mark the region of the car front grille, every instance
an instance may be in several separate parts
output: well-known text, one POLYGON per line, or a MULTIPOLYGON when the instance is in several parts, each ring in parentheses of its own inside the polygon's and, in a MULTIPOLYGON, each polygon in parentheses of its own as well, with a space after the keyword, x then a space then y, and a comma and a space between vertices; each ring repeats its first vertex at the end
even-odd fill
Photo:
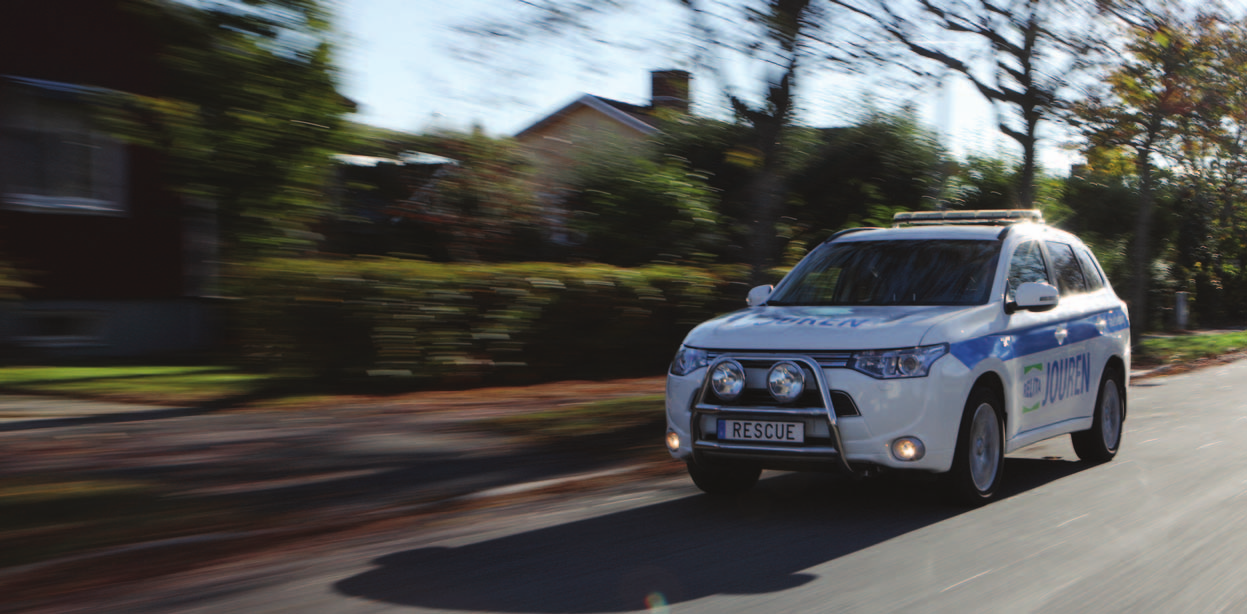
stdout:
POLYGON ((707 355, 710 363, 722 355, 743 356, 748 356, 748 361, 762 361, 772 365, 779 357, 800 356, 808 357, 824 368, 846 368, 853 352, 847 351, 818 351, 814 352, 802 351, 796 351, 786 352, 782 351, 756 352, 751 351, 741 352, 727 350, 725 351, 708 351, 707 355))

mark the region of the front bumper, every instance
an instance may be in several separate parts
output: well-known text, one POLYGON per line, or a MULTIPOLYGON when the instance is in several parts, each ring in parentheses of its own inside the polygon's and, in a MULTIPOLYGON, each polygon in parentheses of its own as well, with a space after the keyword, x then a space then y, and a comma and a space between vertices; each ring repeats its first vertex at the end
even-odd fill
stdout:
MULTIPOLYGON (((881 380, 844 367, 828 367, 807 356, 767 354, 763 360, 753 353, 716 356, 716 361, 730 358, 765 365, 765 361, 792 360, 807 368, 818 391, 817 402, 798 407, 763 403, 727 404, 717 400, 706 388, 706 375, 715 363, 684 376, 668 375, 666 400, 668 429, 679 436, 679 449, 670 450, 673 457, 683 460, 723 457, 751 459, 769 468, 841 467, 853 471, 873 466, 941 472, 950 470, 962 413, 974 376, 961 362, 947 356, 936 361, 927 377, 903 379, 881 380), (803 423, 806 437, 802 444, 718 441, 715 426, 719 420, 734 418, 803 423), (892 442, 901 437, 916 437, 924 443, 925 455, 918 460, 902 461, 891 455, 892 442), (846 399, 853 407, 845 407, 846 399)), ((760 376, 750 371, 749 380, 754 383, 760 376)))

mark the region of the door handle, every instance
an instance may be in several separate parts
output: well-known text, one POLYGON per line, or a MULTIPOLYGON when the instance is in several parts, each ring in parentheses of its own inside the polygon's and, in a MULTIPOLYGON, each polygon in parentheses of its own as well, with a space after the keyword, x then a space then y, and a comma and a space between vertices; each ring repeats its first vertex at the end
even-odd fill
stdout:
POLYGON ((1059 345, 1063 344, 1066 339, 1068 335, 1068 329, 1064 327, 1056 329, 1054 335, 1059 345))

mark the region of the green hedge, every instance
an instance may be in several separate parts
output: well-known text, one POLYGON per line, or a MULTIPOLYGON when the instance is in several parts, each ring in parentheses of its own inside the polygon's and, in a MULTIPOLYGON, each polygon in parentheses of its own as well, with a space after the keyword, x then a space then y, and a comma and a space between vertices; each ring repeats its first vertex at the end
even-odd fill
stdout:
POLYGON ((335 260, 282 259, 257 262, 230 275, 236 297, 230 316, 235 340, 252 360, 327 377, 392 376, 434 386, 661 374, 685 333, 698 323, 718 313, 741 307, 746 287, 729 279, 743 277, 744 270, 718 269, 714 273, 669 265, 627 269, 601 265, 576 266, 541 263, 497 264, 441 264, 399 259, 335 260))

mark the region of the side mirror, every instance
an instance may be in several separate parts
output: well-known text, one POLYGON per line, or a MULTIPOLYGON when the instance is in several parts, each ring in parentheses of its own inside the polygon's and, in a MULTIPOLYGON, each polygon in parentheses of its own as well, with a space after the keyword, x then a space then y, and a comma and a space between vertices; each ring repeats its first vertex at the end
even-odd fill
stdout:
POLYGON ((749 292, 747 296, 746 302, 748 306, 756 306, 765 303, 773 291, 773 285, 762 285, 752 288, 749 292))
POLYGON ((1007 304, 1006 309, 1008 313, 1020 310, 1045 311, 1054 307, 1059 303, 1058 290, 1050 284, 1041 282, 1026 282, 1019 285, 1015 293, 1015 301, 1007 304))

